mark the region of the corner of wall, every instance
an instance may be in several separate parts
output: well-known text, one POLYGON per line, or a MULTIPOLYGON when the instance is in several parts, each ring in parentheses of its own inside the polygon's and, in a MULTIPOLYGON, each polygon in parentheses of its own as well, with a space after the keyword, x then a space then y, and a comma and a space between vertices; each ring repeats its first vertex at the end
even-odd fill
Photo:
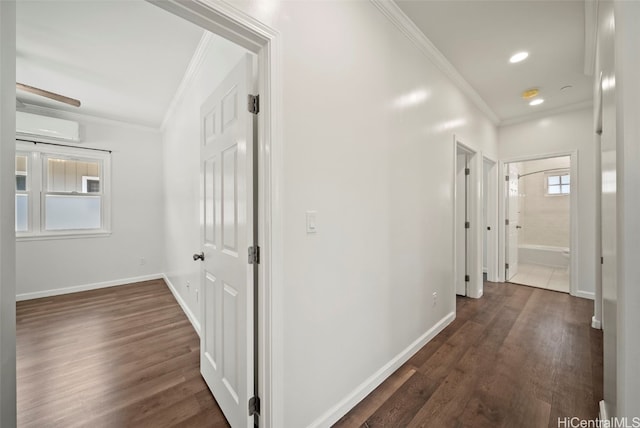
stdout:
POLYGON ((162 277, 178 303, 193 326, 195 331, 200 336, 201 327, 200 323, 189 307, 184 300, 174 285, 169 279, 166 274, 163 274, 162 277))

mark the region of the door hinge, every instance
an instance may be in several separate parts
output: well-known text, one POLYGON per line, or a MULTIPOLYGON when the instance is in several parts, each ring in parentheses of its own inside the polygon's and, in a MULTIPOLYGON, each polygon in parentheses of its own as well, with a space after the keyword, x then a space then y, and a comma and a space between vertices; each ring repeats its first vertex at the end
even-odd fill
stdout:
POLYGON ((465 175, 468 175, 466 176, 470 175, 470 168, 465 168, 465 175))
POLYGON ((508 226, 509 226, 509 221, 507 218, 505 221, 505 225, 508 226))
POLYGON ((249 94, 248 97, 248 111, 253 114, 258 114, 259 112, 259 95, 253 95, 249 94))
POLYGON ((260 398, 256 396, 249 398, 248 408, 249 410, 249 416, 258 415, 260 414, 260 398))
POLYGON ((602 265, 603 263, 604 265, 604 257, 599 258, 602 260, 600 260, 602 265))
POLYGON ((258 246, 250 246, 248 249, 248 263, 251 264, 259 264, 260 262, 260 247, 258 246))
POLYGON ((505 180, 508 181, 509 181, 509 176, 505 176, 505 180))
POLYGON ((506 270, 507 269, 509 269, 509 265, 507 262, 505 265, 506 270))
POLYGON ((465 229, 469 229, 470 227, 470 223, 471 222, 467 221, 465 223, 465 229))
POLYGON ((470 277, 469 275, 465 275, 465 282, 469 282, 470 281, 470 277))

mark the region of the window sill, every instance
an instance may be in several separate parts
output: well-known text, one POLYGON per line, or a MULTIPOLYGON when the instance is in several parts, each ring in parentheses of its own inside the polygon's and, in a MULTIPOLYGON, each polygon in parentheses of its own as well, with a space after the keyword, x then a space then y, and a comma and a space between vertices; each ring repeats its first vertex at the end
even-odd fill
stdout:
POLYGON ((91 231, 89 232, 70 232, 58 233, 28 234, 16 234, 16 242, 27 241, 53 240, 68 239, 97 238, 102 238, 111 236, 112 231, 91 231))

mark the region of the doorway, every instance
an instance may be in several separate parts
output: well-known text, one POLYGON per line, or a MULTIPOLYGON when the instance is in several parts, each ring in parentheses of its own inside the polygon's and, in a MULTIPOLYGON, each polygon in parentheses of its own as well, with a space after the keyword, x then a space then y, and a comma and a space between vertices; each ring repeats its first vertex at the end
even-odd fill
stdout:
MULTIPOLYGON (((279 199, 272 203, 271 195, 279 190, 281 179, 279 179, 281 129, 273 123, 281 123, 275 117, 282 112, 270 93, 280 94, 281 87, 275 64, 279 64, 279 46, 277 33, 266 26, 257 26, 255 20, 231 7, 219 4, 205 9, 200 4, 163 2, 162 6, 171 12, 246 48, 259 57, 257 74, 262 108, 257 123, 259 137, 257 155, 260 175, 254 179, 259 197, 257 203, 258 244, 262 249, 262 260, 258 268, 260 281, 259 320, 260 339, 256 347, 262 351, 257 364, 260 368, 260 394, 263 398, 262 403, 256 402, 255 406, 262 409, 261 422, 273 426, 281 426, 281 414, 272 412, 274 401, 280 403, 281 397, 270 394, 272 373, 276 379, 281 378, 279 360, 270 356, 281 349, 282 338, 279 318, 271 315, 281 313, 278 300, 272 298, 271 280, 277 285, 282 283, 280 266, 281 254, 278 250, 281 212, 279 199)), ((15 415, 5 409, 15 407, 15 389, 7 379, 15 380, 15 368, 10 364, 4 364, 1 370, 2 386, 2 424, 14 425, 15 415)), ((11 57, 15 50, 12 46, 11 27, 15 24, 3 4, 3 38, 3 58, 11 57)), ((15 354, 15 333, 9 323, 3 323, 1 334, 3 354, 8 357, 15 354)), ((0 299, 8 307, 14 307, 15 291, 10 287, 3 287, 0 299)), ((15 86, 15 78, 8 72, 0 77, 3 94, 11 94, 10 90, 3 90, 15 86)), ((11 109, 5 108, 0 116, 4 136, 9 126, 3 125, 15 123, 11 109)), ((13 284, 15 275, 15 263, 6 263, 10 268, 3 271, 5 282, 13 284)), ((2 221, 2 236, 13 235, 14 224, 2 221)), ((3 252, 3 268, 8 258, 15 258, 15 248, 7 247, 10 251, 3 252)), ((14 149, 3 149, 0 155, 3 160, 15 157, 14 149)), ((237 105, 246 106, 245 100, 239 99, 237 105)), ((3 199, 3 214, 6 207, 14 204, 5 204, 3 199)), ((245 414, 248 403, 242 403, 245 414)), ((7 174, 3 174, 3 182, 7 181, 7 174)), ((280 411, 283 406, 277 405, 275 410, 280 411)), ((11 181, 16 182, 11 170, 11 181)), ((12 219, 11 214, 2 219, 12 219)), ((253 426, 253 418, 247 425, 253 426)), ((12 311, 6 311, 9 318, 12 311)))
MULTIPOLYGON (((280 193, 282 178, 282 146, 282 111, 279 95, 282 91, 282 80, 278 65, 281 59, 279 33, 236 8, 223 2, 212 6, 203 6, 197 2, 153 1, 156 5, 244 48, 257 56, 257 93, 259 97, 253 105, 258 108, 254 129, 257 134, 255 152, 256 173, 253 178, 255 212, 254 227, 257 231, 254 251, 255 274, 258 278, 256 284, 260 291, 254 298, 257 305, 254 315, 256 340, 251 345, 258 350, 252 370, 255 374, 255 396, 242 406, 250 414, 255 414, 255 423, 260 426, 280 426, 284 425, 281 393, 272 394, 274 381, 282 377, 282 367, 277 357, 282 349, 282 339, 281 300, 277 297, 282 294, 282 254, 280 238, 282 234, 282 201, 272 197, 280 193)), ((254 417, 244 419, 248 426, 253 426, 254 417)), ((237 99, 238 105, 245 105, 245 100, 237 99)), ((246 255, 246 248, 240 250, 246 255)))
POLYGON ((572 172, 572 156, 566 155, 510 162, 505 165, 504 213, 505 217, 505 259, 504 272, 506 281, 518 284, 525 285, 567 293, 571 293, 572 223, 573 225, 572 201, 575 197, 575 176, 572 172))

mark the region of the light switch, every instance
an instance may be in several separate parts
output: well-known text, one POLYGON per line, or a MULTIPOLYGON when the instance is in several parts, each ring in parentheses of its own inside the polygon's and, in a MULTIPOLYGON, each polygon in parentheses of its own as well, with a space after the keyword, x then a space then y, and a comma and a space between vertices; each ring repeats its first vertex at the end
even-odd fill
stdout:
POLYGON ((315 211, 307 211, 306 214, 306 232, 309 234, 313 233, 317 233, 317 225, 316 218, 317 212, 315 211))

